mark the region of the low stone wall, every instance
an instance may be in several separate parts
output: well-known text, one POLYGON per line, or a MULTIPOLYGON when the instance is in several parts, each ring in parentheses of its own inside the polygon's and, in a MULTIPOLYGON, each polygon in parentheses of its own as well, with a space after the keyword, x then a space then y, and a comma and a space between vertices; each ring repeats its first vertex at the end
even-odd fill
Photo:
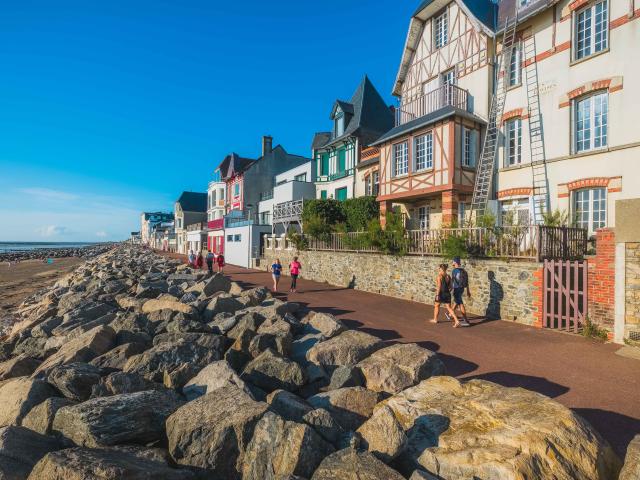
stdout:
MULTIPOLYGON (((435 297, 435 282, 438 264, 451 261, 440 258, 411 256, 397 257, 386 255, 343 252, 297 251, 286 249, 266 249, 258 268, 266 269, 277 257, 285 267, 285 275, 288 271, 286 266, 296 254, 303 266, 301 277, 338 286, 352 288, 433 305, 435 297)), ((464 266, 468 272, 472 296, 471 301, 465 298, 469 311, 478 315, 515 321, 526 324, 539 324, 541 306, 539 288, 542 266, 536 262, 473 259, 466 261, 464 266)))

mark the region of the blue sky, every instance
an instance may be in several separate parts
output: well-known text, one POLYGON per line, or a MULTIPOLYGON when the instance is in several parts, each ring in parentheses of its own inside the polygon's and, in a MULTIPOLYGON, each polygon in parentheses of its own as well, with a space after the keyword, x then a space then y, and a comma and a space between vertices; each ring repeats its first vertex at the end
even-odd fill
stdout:
POLYGON ((213 169, 229 151, 257 157, 262 134, 270 134, 291 153, 309 155, 313 132, 330 128, 329 114, 334 98, 348 99, 366 72, 389 104, 395 103, 390 93, 400 59, 409 18, 419 1, 349 0, 246 2, 113 0, 107 1, 3 1, 0 23, 0 241, 94 241, 123 239, 139 226, 139 213, 144 210, 172 210, 174 201, 183 190, 204 191, 213 169))

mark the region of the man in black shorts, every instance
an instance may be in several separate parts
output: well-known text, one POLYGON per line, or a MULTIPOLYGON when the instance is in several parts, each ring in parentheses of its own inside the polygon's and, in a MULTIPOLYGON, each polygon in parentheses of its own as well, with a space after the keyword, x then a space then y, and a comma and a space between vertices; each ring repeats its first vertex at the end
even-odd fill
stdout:
POLYGON ((453 261, 452 280, 454 309, 459 308, 462 315, 462 319, 460 325, 464 327, 470 326, 467 318, 466 311, 463 300, 463 295, 466 288, 467 297, 471 298, 468 279, 468 275, 465 269, 461 267, 461 261, 460 257, 454 257, 453 261))

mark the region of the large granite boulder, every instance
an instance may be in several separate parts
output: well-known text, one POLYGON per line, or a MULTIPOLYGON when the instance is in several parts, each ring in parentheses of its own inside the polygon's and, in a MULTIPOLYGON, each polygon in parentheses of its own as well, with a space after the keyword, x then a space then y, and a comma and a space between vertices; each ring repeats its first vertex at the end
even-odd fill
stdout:
POLYGON ((137 342, 131 342, 120 345, 93 359, 90 363, 95 366, 107 370, 122 370, 130 357, 142 353, 147 349, 147 345, 137 342))
POLYGON ((589 424, 566 407, 540 394, 519 388, 508 388, 487 381, 473 380, 463 383, 451 377, 436 376, 389 398, 376 407, 376 411, 386 406, 402 426, 408 436, 408 444, 397 460, 408 473, 419 468, 442 478, 552 478, 560 480, 595 480, 615 479, 620 467, 620 461, 611 448, 589 424))
POLYGON ((234 295, 226 293, 222 293, 215 296, 207 305, 203 313, 203 315, 206 321, 211 321, 217 314, 225 312, 228 313, 233 313, 245 307, 234 295))
POLYGON ((333 452, 333 447, 324 440, 310 427, 303 424, 285 420, 272 412, 267 412, 256 425, 253 436, 244 456, 242 480, 276 480, 279 475, 299 475, 305 477, 311 476, 324 457, 333 452))
POLYGON ((182 391, 186 398, 190 401, 221 388, 227 386, 235 386, 250 394, 250 392, 245 383, 231 367, 226 360, 222 360, 213 362, 205 367, 183 387, 182 391))
POLYGON ((99 326, 63 344, 57 352, 45 360, 34 372, 33 376, 47 375, 55 366, 75 362, 89 362, 94 358, 107 352, 114 346, 115 338, 115 332, 110 326, 99 326))
POLYGON ((304 326, 304 331, 311 334, 320 333, 324 338, 329 339, 347 330, 346 326, 341 321, 331 314, 316 312, 311 312, 303 318, 302 323, 304 326))
POLYGON ((322 408, 317 408, 305 413, 302 418, 302 421, 313 427, 315 431, 321 435, 327 441, 338 448, 344 440, 347 432, 342 428, 328 411, 322 408))
POLYGON ((40 365, 40 361, 25 354, 22 354, 1 363, 0 364, 0 381, 6 380, 12 378, 31 375, 36 368, 40 365))
POLYGON ((23 426, 41 434, 46 435, 51 433, 51 429, 56 412, 62 407, 75 404, 76 403, 64 397, 51 397, 32 408, 30 412, 26 415, 22 421, 22 426, 23 426))
POLYGON ((261 354, 246 365, 241 376, 242 379, 269 392, 277 389, 281 389, 289 391, 296 391, 305 384, 306 378, 305 371, 295 362, 283 357, 271 349, 268 349, 261 354))
POLYGON ((164 310, 168 310, 174 312, 179 312, 191 315, 196 315, 197 311, 193 306, 182 303, 177 299, 170 296, 147 300, 142 306, 142 313, 149 313, 164 310))
POLYGON ((333 390, 346 387, 363 386, 366 384, 359 366, 345 365, 337 368, 332 372, 327 390, 333 390))
POLYGON ((62 445, 58 439, 39 434, 26 428, 14 426, 0 427, 0 479, 5 480, 25 480, 38 461, 48 453, 61 449, 62 445))
POLYGON ((268 404, 261 402, 257 402, 242 390, 234 386, 225 386, 186 404, 180 408, 167 419, 166 426, 170 454, 177 463, 209 471, 209 477, 230 480, 240 479, 246 449, 251 439, 256 424, 268 409, 268 404))
POLYGON ((388 463, 397 457, 405 447, 407 443, 407 438, 403 428, 388 407, 382 407, 374 412, 372 416, 360 426, 357 432, 362 437, 362 446, 382 460, 388 463))
POLYGON ((237 320, 233 328, 232 328, 225 334, 230 338, 235 340, 241 337, 248 331, 256 332, 264 320, 265 319, 255 312, 240 312, 236 317, 237 320))
POLYGON ((54 386, 67 398, 74 401, 82 401, 86 400, 90 397, 93 387, 100 382, 101 378, 100 369, 90 364, 77 362, 58 366, 52 369, 48 376, 48 381, 54 386))
POLYGON ((97 397, 122 394, 127 393, 132 393, 150 390, 166 390, 162 384, 149 380, 136 373, 118 372, 114 372, 102 378, 100 383, 93 388, 92 397, 97 397))
POLYGON ((395 394, 428 378, 435 375, 444 375, 445 371, 444 365, 436 353, 421 347, 413 343, 407 344, 397 344, 378 350, 357 365, 366 380, 366 387, 371 390, 395 394))
POLYGON ((139 447, 93 449, 89 448, 71 448, 51 453, 45 456, 34 468, 27 480, 188 480, 197 478, 191 471, 171 468, 163 456, 155 450, 139 447))
POLYGON ((286 420, 298 422, 303 422, 303 416, 314 409, 303 399, 294 394, 284 390, 275 390, 267 396, 266 400, 273 411, 277 413, 286 420))
POLYGON ((226 344, 225 337, 214 335, 203 334, 195 341, 181 340, 174 342, 161 343, 139 355, 131 357, 125 365, 124 371, 138 373, 151 381, 162 382, 166 371, 170 373, 185 364, 189 364, 196 370, 202 368, 213 361, 222 360, 226 344))
POLYGON ((12 425, 20 425, 22 420, 30 411, 34 407, 48 398, 56 395, 57 393, 53 387, 44 381, 36 379, 31 379, 27 377, 19 377, 5 381, 0 386, 0 427, 12 425))
POLYGON ((311 397, 307 401, 315 408, 322 408, 328 411, 345 430, 357 430, 372 414, 375 406, 380 400, 380 394, 366 389, 362 387, 347 387, 326 392, 320 393, 311 397))
POLYGON ((379 338, 361 331, 353 330, 348 330, 328 340, 315 344, 307 353, 307 359, 312 362, 327 367, 336 367, 346 365, 354 365, 361 361, 383 346, 383 342, 379 338))
POLYGON ((369 452, 360 452, 350 448, 346 448, 327 456, 322 462, 311 478, 313 480, 405 480, 402 475, 388 466, 369 452))
POLYGON ((80 404, 60 408, 55 415, 52 430, 61 434, 79 446, 97 447, 131 443, 148 443, 160 440, 164 437, 166 419, 182 404, 175 393, 151 390, 147 391, 94 398, 80 404))
POLYGON ((203 294, 208 297, 217 292, 229 292, 231 285, 231 281, 224 275, 216 272, 214 275, 203 281, 199 282, 187 289, 187 292, 192 292, 200 294, 203 294))
POLYGON ((640 479, 640 433, 633 438, 629 445, 628 445, 623 468, 619 476, 619 480, 635 480, 640 479))

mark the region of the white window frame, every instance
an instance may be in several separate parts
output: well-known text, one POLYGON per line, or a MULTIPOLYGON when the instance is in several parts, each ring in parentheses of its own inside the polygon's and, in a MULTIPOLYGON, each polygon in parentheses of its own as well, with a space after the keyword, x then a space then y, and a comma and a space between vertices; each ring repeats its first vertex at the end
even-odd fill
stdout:
POLYGON ((574 61, 581 60, 597 54, 608 49, 609 45, 609 10, 608 0, 601 0, 575 12, 573 24, 574 25, 573 42, 575 46, 574 51, 574 61), (596 30, 600 27, 600 31, 596 30))
POLYGON ((522 122, 520 118, 513 118, 506 121, 504 126, 505 132, 505 162, 506 166, 511 166, 520 165, 522 162, 522 122))
POLYGON ((429 230, 430 226, 430 206, 428 205, 417 208, 418 226, 420 230, 429 230))
POLYGON ((430 132, 414 137, 414 166, 415 172, 425 171, 433 169, 433 133, 430 132))
POLYGON ((466 218, 466 210, 467 210, 465 202, 459 202, 458 205, 458 227, 462 228, 465 224, 466 218))
POLYGON ((441 14, 434 18, 433 22, 433 29, 434 35, 433 39, 435 48, 438 49, 444 47, 448 42, 448 10, 445 9, 441 14))
POLYGON ((514 225, 526 226, 531 223, 531 202, 529 197, 517 198, 506 200, 500 202, 500 222, 502 226, 516 226, 514 225), (504 220, 505 215, 510 212, 514 212, 514 216, 513 219, 515 223, 511 225, 505 225, 504 220))
POLYGON ((335 138, 339 137, 344 134, 344 119, 345 121, 344 113, 339 113, 335 118, 335 138))
POLYGON ((408 160, 408 141, 404 141, 393 145, 393 177, 398 177, 403 176, 408 174, 409 161, 408 160))
POLYGON ((376 196, 377 197, 379 193, 379 172, 380 171, 376 170, 372 173, 372 194, 376 196))
POLYGON ((464 167, 473 168, 476 166, 477 156, 477 130, 462 127, 462 144, 461 165, 464 167))
POLYGON ((608 144, 609 127, 608 122, 608 91, 598 91, 578 98, 573 101, 573 113, 572 117, 573 121, 572 129, 573 137, 573 153, 580 153, 600 150, 606 148, 608 144))
POLYGON ((517 40, 513 48, 511 58, 511 62, 509 66, 508 73, 508 83, 509 87, 516 87, 522 85, 522 72, 523 62, 522 58, 523 54, 523 45, 521 40, 517 40))
POLYGON ((369 197, 372 193, 372 180, 371 175, 367 174, 364 179, 365 189, 365 195, 369 197))
POLYGON ((594 234, 598 228, 603 228, 607 226, 607 194, 606 187, 594 187, 582 189, 572 191, 572 206, 573 216, 576 226, 586 228, 590 235, 594 234), (598 207, 596 216, 596 201, 598 207))

